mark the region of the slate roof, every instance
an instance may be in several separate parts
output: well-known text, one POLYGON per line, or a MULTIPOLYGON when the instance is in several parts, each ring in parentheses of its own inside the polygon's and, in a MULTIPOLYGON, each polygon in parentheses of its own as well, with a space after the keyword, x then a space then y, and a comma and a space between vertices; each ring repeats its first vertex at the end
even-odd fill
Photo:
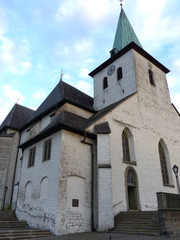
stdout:
POLYGON ((169 73, 171 71, 168 69, 153 57, 147 52, 136 44, 137 43, 132 42, 129 44, 121 50, 115 54, 115 55, 111 57, 103 63, 90 73, 88 74, 92 77, 94 77, 94 75, 98 73, 106 67, 113 63, 114 61, 122 56, 127 52, 132 49, 136 50, 136 51, 144 57, 155 65, 165 73, 169 73))
POLYGON ((28 108, 18 104, 15 104, 14 106, 9 113, 5 119, 0 126, 0 133, 2 133, 5 128, 11 128, 16 130, 20 130, 24 124, 25 124, 29 121, 32 116, 34 112, 34 110, 28 108))
POLYGON ((85 118, 79 116, 70 112, 66 111, 62 111, 50 124, 37 135, 32 138, 26 142, 20 145, 19 148, 23 148, 22 149, 26 148, 31 145, 41 140, 62 129, 64 129, 82 135, 86 134, 86 136, 88 136, 91 138, 96 138, 96 135, 92 133, 87 133, 85 131, 85 127, 87 123, 88 120, 85 118))
POLYGON ((123 102, 125 101, 132 96, 136 94, 137 93, 132 93, 132 94, 126 97, 125 98, 118 101, 114 103, 113 103, 110 105, 97 112, 97 113, 93 115, 89 118, 85 127, 86 130, 90 125, 91 125, 97 121, 102 117, 104 116, 111 111, 117 106, 123 102))
POLYGON ((142 48, 142 46, 137 37, 126 15, 123 9, 122 7, 120 15, 118 22, 117 28, 114 41, 113 48, 120 50, 122 49, 129 44, 129 43, 134 42, 140 47, 142 48))
POLYGON ((34 113, 31 119, 28 123, 28 124, 24 126, 24 128, 33 123, 42 117, 61 106, 66 102, 70 103, 82 108, 91 112, 96 112, 93 108, 93 98, 84 93, 68 84, 62 81, 61 80, 44 101, 34 113))
POLYGON ((108 122, 105 122, 97 125, 95 125, 94 129, 95 133, 100 134, 107 134, 111 133, 111 130, 108 122))

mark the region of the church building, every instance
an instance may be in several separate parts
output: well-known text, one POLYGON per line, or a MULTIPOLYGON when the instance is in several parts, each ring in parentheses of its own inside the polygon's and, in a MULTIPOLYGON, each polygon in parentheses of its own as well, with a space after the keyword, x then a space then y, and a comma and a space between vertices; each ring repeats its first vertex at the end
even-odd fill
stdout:
POLYGON ((135 33, 122 7, 121 10, 112 50, 108 59, 89 74, 93 78, 94 90, 94 98, 89 96, 61 80, 35 112, 34 111, 16 104, 0 127, 0 140, 2 150, 6 143, 7 151, 0 155, 0 165, 4 158, 6 163, 3 178, 0 172, 0 201, 2 201, 4 194, 3 190, 6 185, 12 190, 7 197, 7 201, 12 202, 12 206, 19 220, 25 220, 32 227, 49 229, 53 233, 57 235, 80 232, 97 231, 106 231, 114 228, 114 217, 121 212, 139 211, 158 211, 156 192, 177 193, 176 180, 172 170, 173 165, 180 165, 179 151, 180 147, 180 120, 178 111, 171 103, 166 76, 169 70, 152 56, 144 50, 135 33))

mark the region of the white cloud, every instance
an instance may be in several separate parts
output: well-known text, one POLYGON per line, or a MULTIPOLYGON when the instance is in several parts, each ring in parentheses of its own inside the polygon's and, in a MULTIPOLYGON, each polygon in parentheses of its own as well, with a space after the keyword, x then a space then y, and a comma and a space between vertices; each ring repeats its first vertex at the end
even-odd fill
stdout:
POLYGON ((93 88, 92 84, 89 83, 85 81, 78 81, 75 85, 76 88, 87 94, 91 96, 93 95, 93 88))
POLYGON ((32 99, 35 100, 39 100, 37 101, 41 100, 44 100, 47 96, 47 94, 42 90, 37 90, 37 92, 33 94, 32 99))
POLYGON ((23 75, 28 72, 32 65, 29 59, 29 44, 27 40, 23 38, 21 39, 19 39, 13 40, 2 35, 0 35, 0 53, 1 57, 0 62, 0 70, 3 71, 9 72, 16 75, 23 75))
POLYGON ((173 76, 167 76, 167 79, 169 88, 172 88, 176 86, 177 82, 177 78, 173 76))
POLYGON ((90 73, 90 70, 86 68, 81 68, 80 71, 79 76, 85 78, 87 78, 89 73, 90 73))
POLYGON ((179 59, 177 60, 176 60, 174 64, 176 65, 174 66, 180 67, 180 59, 179 59))
POLYGON ((79 40, 77 44, 76 42, 75 49, 78 53, 88 52, 91 51, 92 47, 92 39, 81 39, 80 42, 79 40))
MULTIPOLYGON (((79 15, 83 16, 87 19, 91 19, 91 21, 95 21, 99 19, 101 19, 106 16, 109 15, 110 11, 109 10, 113 8, 112 0, 93 0, 89 1, 81 0, 76 0, 76 2, 72 0, 67 0, 65 1, 60 3, 60 5, 55 15, 55 17, 58 21, 62 21, 65 18, 69 19, 70 17, 74 17, 74 16, 78 17, 79 15)), ((115 0, 113 1, 117 3, 117 0, 115 0)))
POLYGON ((180 113, 180 93, 178 94, 171 95, 171 100, 172 102, 180 113))
POLYGON ((12 103, 14 102, 14 103, 18 102, 18 103, 22 104, 25 98, 24 97, 20 92, 12 87, 13 86, 8 85, 4 85, 2 88, 4 97, 9 101, 12 103))

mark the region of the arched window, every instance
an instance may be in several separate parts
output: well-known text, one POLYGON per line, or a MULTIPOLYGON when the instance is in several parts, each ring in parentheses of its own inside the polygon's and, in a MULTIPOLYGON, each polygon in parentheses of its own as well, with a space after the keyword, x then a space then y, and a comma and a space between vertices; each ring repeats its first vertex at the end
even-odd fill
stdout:
POLYGON ((48 198, 49 188, 49 182, 47 177, 45 177, 41 180, 40 187, 40 197, 41 199, 48 198))
POLYGON ((119 67, 117 70, 117 82, 119 80, 123 77, 122 68, 123 67, 119 67))
POLYGON ((123 159, 125 162, 129 162, 131 161, 130 156, 129 142, 127 133, 124 131, 123 130, 122 136, 122 140, 123 154, 123 159))
POLYGON ((130 169, 127 174, 127 183, 129 184, 136 185, 135 176, 135 175, 132 169, 130 169))
POLYGON ((155 85, 154 79, 154 75, 152 71, 152 70, 149 69, 148 74, 149 72, 149 78, 150 82, 154 87, 155 85))
POLYGON ((163 147, 160 141, 159 143, 159 153, 160 161, 161 169, 163 184, 165 185, 169 185, 169 178, 168 173, 167 162, 165 152, 163 147))
POLYGON ((29 181, 26 183, 25 190, 25 196, 24 200, 27 201, 31 200, 32 192, 32 185, 31 181, 29 181))
POLYGON ((103 79, 103 89, 106 89, 108 86, 108 79, 109 78, 105 77, 103 79))

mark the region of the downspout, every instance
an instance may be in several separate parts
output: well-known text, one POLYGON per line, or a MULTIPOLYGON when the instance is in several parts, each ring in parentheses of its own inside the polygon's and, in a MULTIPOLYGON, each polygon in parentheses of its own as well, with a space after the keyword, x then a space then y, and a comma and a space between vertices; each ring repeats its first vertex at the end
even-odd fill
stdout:
POLYGON ((91 210, 92 208, 91 217, 91 221, 92 231, 95 231, 94 224, 94 185, 93 187, 94 183, 94 163, 93 165, 94 161, 94 152, 93 154, 94 150, 93 152, 94 148, 92 143, 90 143, 86 142, 86 133, 85 131, 84 138, 81 142, 90 146, 91 152, 91 183, 92 181, 91 188, 91 210))
POLYGON ((15 178, 16 174, 17 166, 18 159, 19 149, 18 147, 20 144, 21 135, 19 131, 18 133, 19 135, 19 139, 17 148, 16 159, 14 171, 13 178, 12 186, 11 195, 11 205, 12 203, 14 189, 15 178))

